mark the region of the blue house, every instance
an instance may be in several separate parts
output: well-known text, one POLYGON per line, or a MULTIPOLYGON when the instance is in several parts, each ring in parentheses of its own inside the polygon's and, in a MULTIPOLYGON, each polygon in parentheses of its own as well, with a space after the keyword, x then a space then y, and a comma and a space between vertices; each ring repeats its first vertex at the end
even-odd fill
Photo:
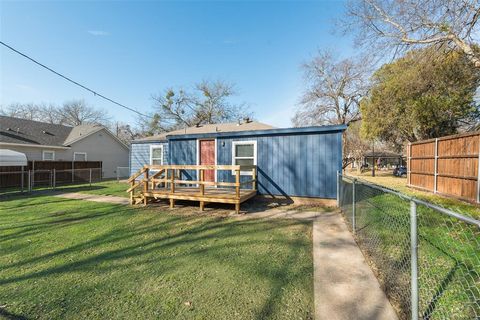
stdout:
MULTIPOLYGON (((259 194, 290 197, 310 197, 331 199, 336 197, 336 172, 342 168, 342 133, 347 127, 343 125, 322 126, 295 128, 275 128, 259 122, 247 121, 240 123, 231 123, 195 126, 151 137, 136 140, 132 142, 130 163, 132 174, 147 164, 200 165, 257 165, 257 185, 259 194)), ((213 171, 205 175, 205 181, 235 182, 235 175, 228 171, 213 171)), ((188 179, 197 180, 197 172, 193 171, 186 172, 188 179)), ((248 180, 251 172, 241 172, 241 180, 248 180)))

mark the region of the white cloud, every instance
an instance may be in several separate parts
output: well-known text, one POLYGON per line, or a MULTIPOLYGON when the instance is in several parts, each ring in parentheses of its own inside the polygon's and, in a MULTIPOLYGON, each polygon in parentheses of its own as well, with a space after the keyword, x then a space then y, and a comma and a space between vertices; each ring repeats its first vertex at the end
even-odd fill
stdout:
POLYGON ((101 30, 89 30, 88 33, 95 36, 109 36, 110 34, 109 32, 101 30))

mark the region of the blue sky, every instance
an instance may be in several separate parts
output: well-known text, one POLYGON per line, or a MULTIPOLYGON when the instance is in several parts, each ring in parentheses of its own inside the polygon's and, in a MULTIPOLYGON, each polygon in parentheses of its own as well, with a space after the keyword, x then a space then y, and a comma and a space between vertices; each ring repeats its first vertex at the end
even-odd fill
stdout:
MULTIPOLYGON (((182 86, 186 88, 203 79, 220 79, 235 83, 239 92, 234 100, 249 104, 257 120, 281 127, 289 126, 302 91, 303 81, 300 65, 309 59, 320 49, 330 49, 342 56, 354 53, 353 40, 333 33, 336 18, 342 17, 344 1, 283 2, 263 1, 234 2, 230 1, 197 2, 9 2, 1 1, 0 6, 0 39, 28 55, 113 99, 143 112, 152 111, 151 95, 160 92, 165 88, 182 86)), ((2 46, 0 50, 0 104, 7 105, 13 102, 30 102, 61 103, 66 100, 82 98, 92 105, 106 110, 117 120, 135 123, 135 115, 88 93, 26 60, 2 46)))

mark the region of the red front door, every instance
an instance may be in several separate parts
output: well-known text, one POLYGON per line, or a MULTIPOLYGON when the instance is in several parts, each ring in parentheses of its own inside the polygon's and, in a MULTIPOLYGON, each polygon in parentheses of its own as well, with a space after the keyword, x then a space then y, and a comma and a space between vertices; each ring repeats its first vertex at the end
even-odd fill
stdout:
MULTIPOLYGON (((199 161, 200 161, 199 165, 215 165, 215 140, 200 140, 199 143, 200 152, 199 153, 200 157, 199 161)), ((204 173, 204 177, 205 181, 215 181, 215 170, 205 170, 204 173)))

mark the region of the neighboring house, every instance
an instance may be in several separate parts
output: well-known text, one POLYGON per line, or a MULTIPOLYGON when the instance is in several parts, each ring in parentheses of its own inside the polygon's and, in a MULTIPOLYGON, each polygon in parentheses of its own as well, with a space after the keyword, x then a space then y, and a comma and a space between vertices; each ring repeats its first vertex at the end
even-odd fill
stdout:
MULTIPOLYGON (((144 165, 153 164, 195 165, 200 164, 235 165, 258 165, 258 192, 262 194, 305 197, 336 198, 336 172, 342 168, 342 133, 347 126, 324 126, 280 129, 258 122, 245 122, 197 126, 132 141, 130 161, 132 175, 144 165)), ((206 172, 206 180, 225 182, 234 182, 235 176, 227 171, 206 172)), ((242 172, 242 180, 248 180, 251 172, 242 172)), ((198 172, 187 172, 195 181, 198 172)))
POLYGON ((0 116, 0 149, 9 149, 25 154, 29 161, 102 161, 103 175, 106 179, 116 177, 117 167, 129 167, 129 147, 122 142, 106 128, 100 125, 81 125, 74 127, 52 124, 5 116, 0 116))

